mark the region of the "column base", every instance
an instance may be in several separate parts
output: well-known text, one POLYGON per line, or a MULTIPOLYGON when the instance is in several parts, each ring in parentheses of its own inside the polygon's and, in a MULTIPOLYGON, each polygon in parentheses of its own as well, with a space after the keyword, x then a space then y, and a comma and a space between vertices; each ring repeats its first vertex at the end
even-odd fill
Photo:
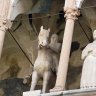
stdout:
POLYGON ((60 86, 56 86, 52 89, 50 89, 50 92, 53 92, 64 91, 64 87, 60 86))

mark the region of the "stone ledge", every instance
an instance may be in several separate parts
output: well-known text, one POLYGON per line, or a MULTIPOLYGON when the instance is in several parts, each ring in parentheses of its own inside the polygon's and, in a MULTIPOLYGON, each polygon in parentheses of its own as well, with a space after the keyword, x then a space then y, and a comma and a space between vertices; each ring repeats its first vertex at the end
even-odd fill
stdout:
POLYGON ((44 94, 39 94, 42 92, 40 90, 34 91, 23 92, 23 96, 96 96, 96 89, 77 89, 75 90, 70 90, 57 92, 48 93, 44 94))
MULTIPOLYGON (((41 93, 41 90, 35 90, 35 91, 27 91, 27 92, 23 92, 23 96, 38 96, 38 94, 40 94, 41 93)), ((40 96, 40 95, 39 95, 40 96)))

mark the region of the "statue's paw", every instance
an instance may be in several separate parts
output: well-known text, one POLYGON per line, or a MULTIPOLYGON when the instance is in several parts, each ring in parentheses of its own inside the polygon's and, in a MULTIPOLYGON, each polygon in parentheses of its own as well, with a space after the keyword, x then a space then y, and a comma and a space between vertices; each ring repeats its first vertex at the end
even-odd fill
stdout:
POLYGON ((23 84, 27 84, 28 81, 27 78, 24 78, 23 80, 23 84))
POLYGON ((28 75, 30 76, 26 76, 23 80, 23 84, 30 84, 31 83, 32 75, 28 75))

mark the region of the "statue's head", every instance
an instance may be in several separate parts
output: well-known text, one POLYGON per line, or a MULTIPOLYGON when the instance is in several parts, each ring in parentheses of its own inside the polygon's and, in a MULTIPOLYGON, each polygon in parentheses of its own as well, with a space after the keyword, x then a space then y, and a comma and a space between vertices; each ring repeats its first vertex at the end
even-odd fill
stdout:
POLYGON ((93 39, 96 40, 96 30, 94 30, 93 35, 93 39))
POLYGON ((38 38, 38 46, 41 47, 48 47, 49 43, 50 30, 51 29, 45 30, 47 29, 43 29, 43 26, 41 26, 40 31, 38 38))
POLYGON ((58 42, 58 35, 57 34, 53 34, 51 37, 51 42, 53 43, 58 42))

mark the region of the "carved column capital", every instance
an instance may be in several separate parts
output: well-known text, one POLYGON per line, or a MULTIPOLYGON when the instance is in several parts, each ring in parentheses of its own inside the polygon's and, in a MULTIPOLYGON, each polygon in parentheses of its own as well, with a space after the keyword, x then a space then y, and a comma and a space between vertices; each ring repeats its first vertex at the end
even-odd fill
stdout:
POLYGON ((7 29, 6 24, 6 20, 0 18, 0 30, 4 31, 4 33, 7 29))
POLYGON ((79 19, 76 17, 80 15, 80 10, 79 10, 76 8, 64 8, 65 14, 65 16, 63 16, 67 18, 65 19, 74 19, 72 20, 79 19))
POLYGON ((11 21, 6 19, 0 18, 0 30, 6 32, 6 30, 12 26, 12 25, 11 21))

